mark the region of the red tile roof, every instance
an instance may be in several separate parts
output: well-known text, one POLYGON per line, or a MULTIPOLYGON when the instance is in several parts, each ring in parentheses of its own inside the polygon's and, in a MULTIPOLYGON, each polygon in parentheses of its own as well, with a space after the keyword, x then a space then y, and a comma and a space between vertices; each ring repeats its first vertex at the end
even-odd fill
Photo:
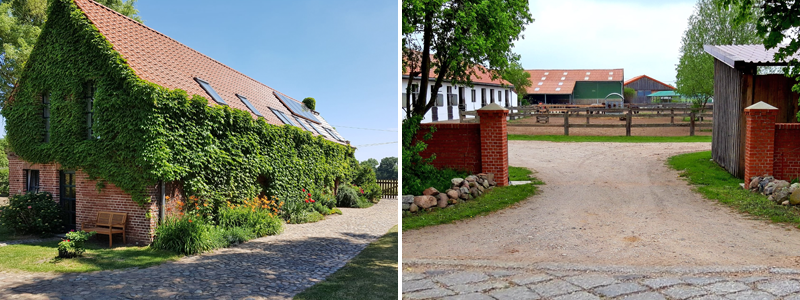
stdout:
POLYGON ((623 69, 576 69, 572 70, 564 69, 533 69, 525 71, 531 74, 530 79, 533 85, 527 88, 527 94, 572 94, 576 82, 581 81, 623 81, 624 73, 623 69))
MULTIPOLYGON (((474 67, 473 69, 475 73, 471 78, 472 83, 480 83, 489 84, 502 85, 513 86, 506 81, 499 78, 497 79, 492 79, 492 75, 490 73, 482 71, 479 67, 474 67)), ((432 67, 429 74, 430 78, 435 79, 437 75, 432 67)), ((409 76, 407 68, 402 75, 409 76)))
POLYGON ((643 78, 647 78, 660 84, 670 88, 673 89, 675 89, 676 88, 668 84, 666 84, 653 78, 646 75, 641 75, 624 82, 624 85, 627 85, 643 78))
MULTIPOLYGON (((75 0, 76 5, 82 10, 91 23, 95 25, 99 31, 127 61, 128 65, 133 69, 139 78, 172 89, 183 89, 191 95, 195 94, 203 96, 208 99, 209 105, 218 105, 194 79, 196 77, 207 81, 230 107, 249 112, 252 116, 257 117, 235 94, 244 95, 270 124, 281 125, 285 124, 269 109, 273 108, 282 111, 288 115, 293 115, 273 93, 274 89, 255 80, 165 35, 91 0, 75 0)), ((317 116, 324 127, 332 127, 319 116, 317 116)), ((335 140, 326 136, 330 140, 335 140)))

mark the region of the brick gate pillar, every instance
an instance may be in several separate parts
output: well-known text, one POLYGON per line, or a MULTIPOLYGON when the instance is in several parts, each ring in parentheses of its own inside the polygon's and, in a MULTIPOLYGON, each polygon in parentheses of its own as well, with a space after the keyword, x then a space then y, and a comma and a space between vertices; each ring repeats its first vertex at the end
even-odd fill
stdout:
POLYGON ((751 177, 765 175, 763 174, 773 175, 775 143, 775 125, 778 112, 777 108, 763 102, 759 102, 744 109, 746 119, 745 163, 744 180, 749 181, 751 177))
POLYGON ((483 173, 492 173, 498 186, 506 186, 509 184, 508 177, 508 151, 507 128, 507 118, 509 111, 495 103, 492 103, 478 110, 477 111, 480 121, 481 157, 481 165, 483 173))

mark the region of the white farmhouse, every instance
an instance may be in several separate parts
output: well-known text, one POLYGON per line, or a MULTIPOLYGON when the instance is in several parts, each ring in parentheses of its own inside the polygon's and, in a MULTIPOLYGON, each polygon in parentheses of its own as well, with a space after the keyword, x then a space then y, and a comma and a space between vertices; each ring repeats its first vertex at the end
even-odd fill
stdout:
MULTIPOLYGON (((452 85, 449 81, 445 80, 442 87, 438 91, 436 103, 424 116, 422 123, 426 123, 453 120, 459 120, 459 111, 473 111, 491 103, 497 103, 504 107, 511 107, 518 106, 517 96, 512 85, 501 79, 493 80, 491 75, 476 68, 475 73, 472 77, 473 87, 452 85)), ((417 77, 410 79, 408 73, 404 73, 402 80, 402 92, 401 105, 404 110, 408 109, 406 105, 406 88, 409 80, 413 80, 412 85, 413 98, 418 96, 421 78, 417 77)), ((430 92, 436 80, 436 75, 432 70, 429 79, 426 101, 430 99, 430 92)))

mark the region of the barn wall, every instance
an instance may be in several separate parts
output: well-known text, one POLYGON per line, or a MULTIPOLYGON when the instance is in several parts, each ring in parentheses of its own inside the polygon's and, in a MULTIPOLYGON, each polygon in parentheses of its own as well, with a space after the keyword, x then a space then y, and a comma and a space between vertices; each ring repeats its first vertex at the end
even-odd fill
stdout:
MULTIPOLYGON (((611 93, 617 93, 622 94, 622 82, 600 82, 578 81, 575 85, 573 92, 573 99, 577 100, 582 99, 603 99, 611 93)), ((621 97, 613 96, 608 98, 618 99, 621 97)))
POLYGON ((792 86, 796 83, 796 81, 781 74, 773 74, 771 75, 762 75, 756 76, 754 81, 755 87, 755 96, 752 104, 762 101, 767 103, 779 109, 779 113, 776 120, 779 123, 792 123, 796 122, 796 115, 798 111, 798 94, 791 91, 792 86))
POLYGON ((714 118, 712 134, 712 157, 714 161, 733 175, 742 178, 744 170, 743 164, 740 168, 739 160, 744 158, 741 152, 740 141, 742 141, 740 134, 744 129, 740 121, 743 117, 743 107, 740 101, 742 96, 742 73, 715 59, 714 94, 714 118))
POLYGON ((631 103, 649 103, 649 99, 645 96, 658 91, 664 91, 675 90, 670 87, 657 82, 647 77, 643 77, 639 79, 624 86, 625 87, 632 88, 637 91, 637 96, 632 99, 631 103), (646 91, 645 95, 638 95, 638 91, 646 91))

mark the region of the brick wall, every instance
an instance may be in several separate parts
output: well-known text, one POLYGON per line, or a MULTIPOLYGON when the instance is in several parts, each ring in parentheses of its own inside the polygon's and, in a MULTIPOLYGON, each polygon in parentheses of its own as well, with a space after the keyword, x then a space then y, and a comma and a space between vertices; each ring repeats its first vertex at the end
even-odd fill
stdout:
POLYGON ((430 131, 431 127, 435 126, 436 130, 431 140, 426 141, 427 149, 420 154, 426 159, 435 153, 436 157, 432 164, 437 168, 448 168, 467 171, 471 173, 481 173, 481 147, 480 124, 465 124, 421 124, 420 129, 417 133, 417 138, 419 139, 430 131))
POLYGON ((775 147, 774 160, 774 177, 789 181, 800 176, 800 123, 779 123, 775 125, 775 139, 774 143, 775 147))
MULTIPOLYGON (((155 186, 149 189, 152 201, 145 208, 141 207, 132 200, 130 195, 111 183, 106 183, 104 188, 99 192, 97 188, 97 182, 89 179, 88 175, 78 169, 75 174, 76 180, 76 222, 79 229, 82 222, 95 221, 98 211, 105 211, 124 212, 128 213, 126 236, 128 243, 140 242, 148 245, 152 240, 152 233, 158 222, 158 206, 157 200, 160 195, 159 188, 155 186), (148 209, 152 211, 149 220, 146 216, 148 209)), ((40 191, 51 192, 57 202, 59 198, 59 174, 60 166, 56 164, 31 164, 20 159, 16 154, 8 153, 9 167, 10 195, 24 193, 24 169, 40 170, 40 191)), ((173 183, 167 185, 167 195, 171 197, 167 204, 167 208, 172 207, 171 213, 175 213, 174 207, 177 200, 181 199, 181 190, 180 185, 173 183)))
POLYGON ((753 109, 747 108, 745 112, 746 119, 745 168, 745 180, 754 176, 771 175, 778 179, 789 181, 800 176, 800 123, 775 123, 780 110, 774 109, 753 109))
POLYGON ((495 104, 491 104, 478 110, 480 124, 468 123, 460 123, 422 124, 416 136, 418 140, 429 132, 431 126, 435 126, 436 130, 431 140, 426 141, 428 146, 421 154, 425 159, 436 153, 436 159, 431 163, 438 168, 449 168, 468 171, 473 174, 482 173, 493 173, 498 186, 508 186, 508 155, 507 122, 508 111, 495 104))

